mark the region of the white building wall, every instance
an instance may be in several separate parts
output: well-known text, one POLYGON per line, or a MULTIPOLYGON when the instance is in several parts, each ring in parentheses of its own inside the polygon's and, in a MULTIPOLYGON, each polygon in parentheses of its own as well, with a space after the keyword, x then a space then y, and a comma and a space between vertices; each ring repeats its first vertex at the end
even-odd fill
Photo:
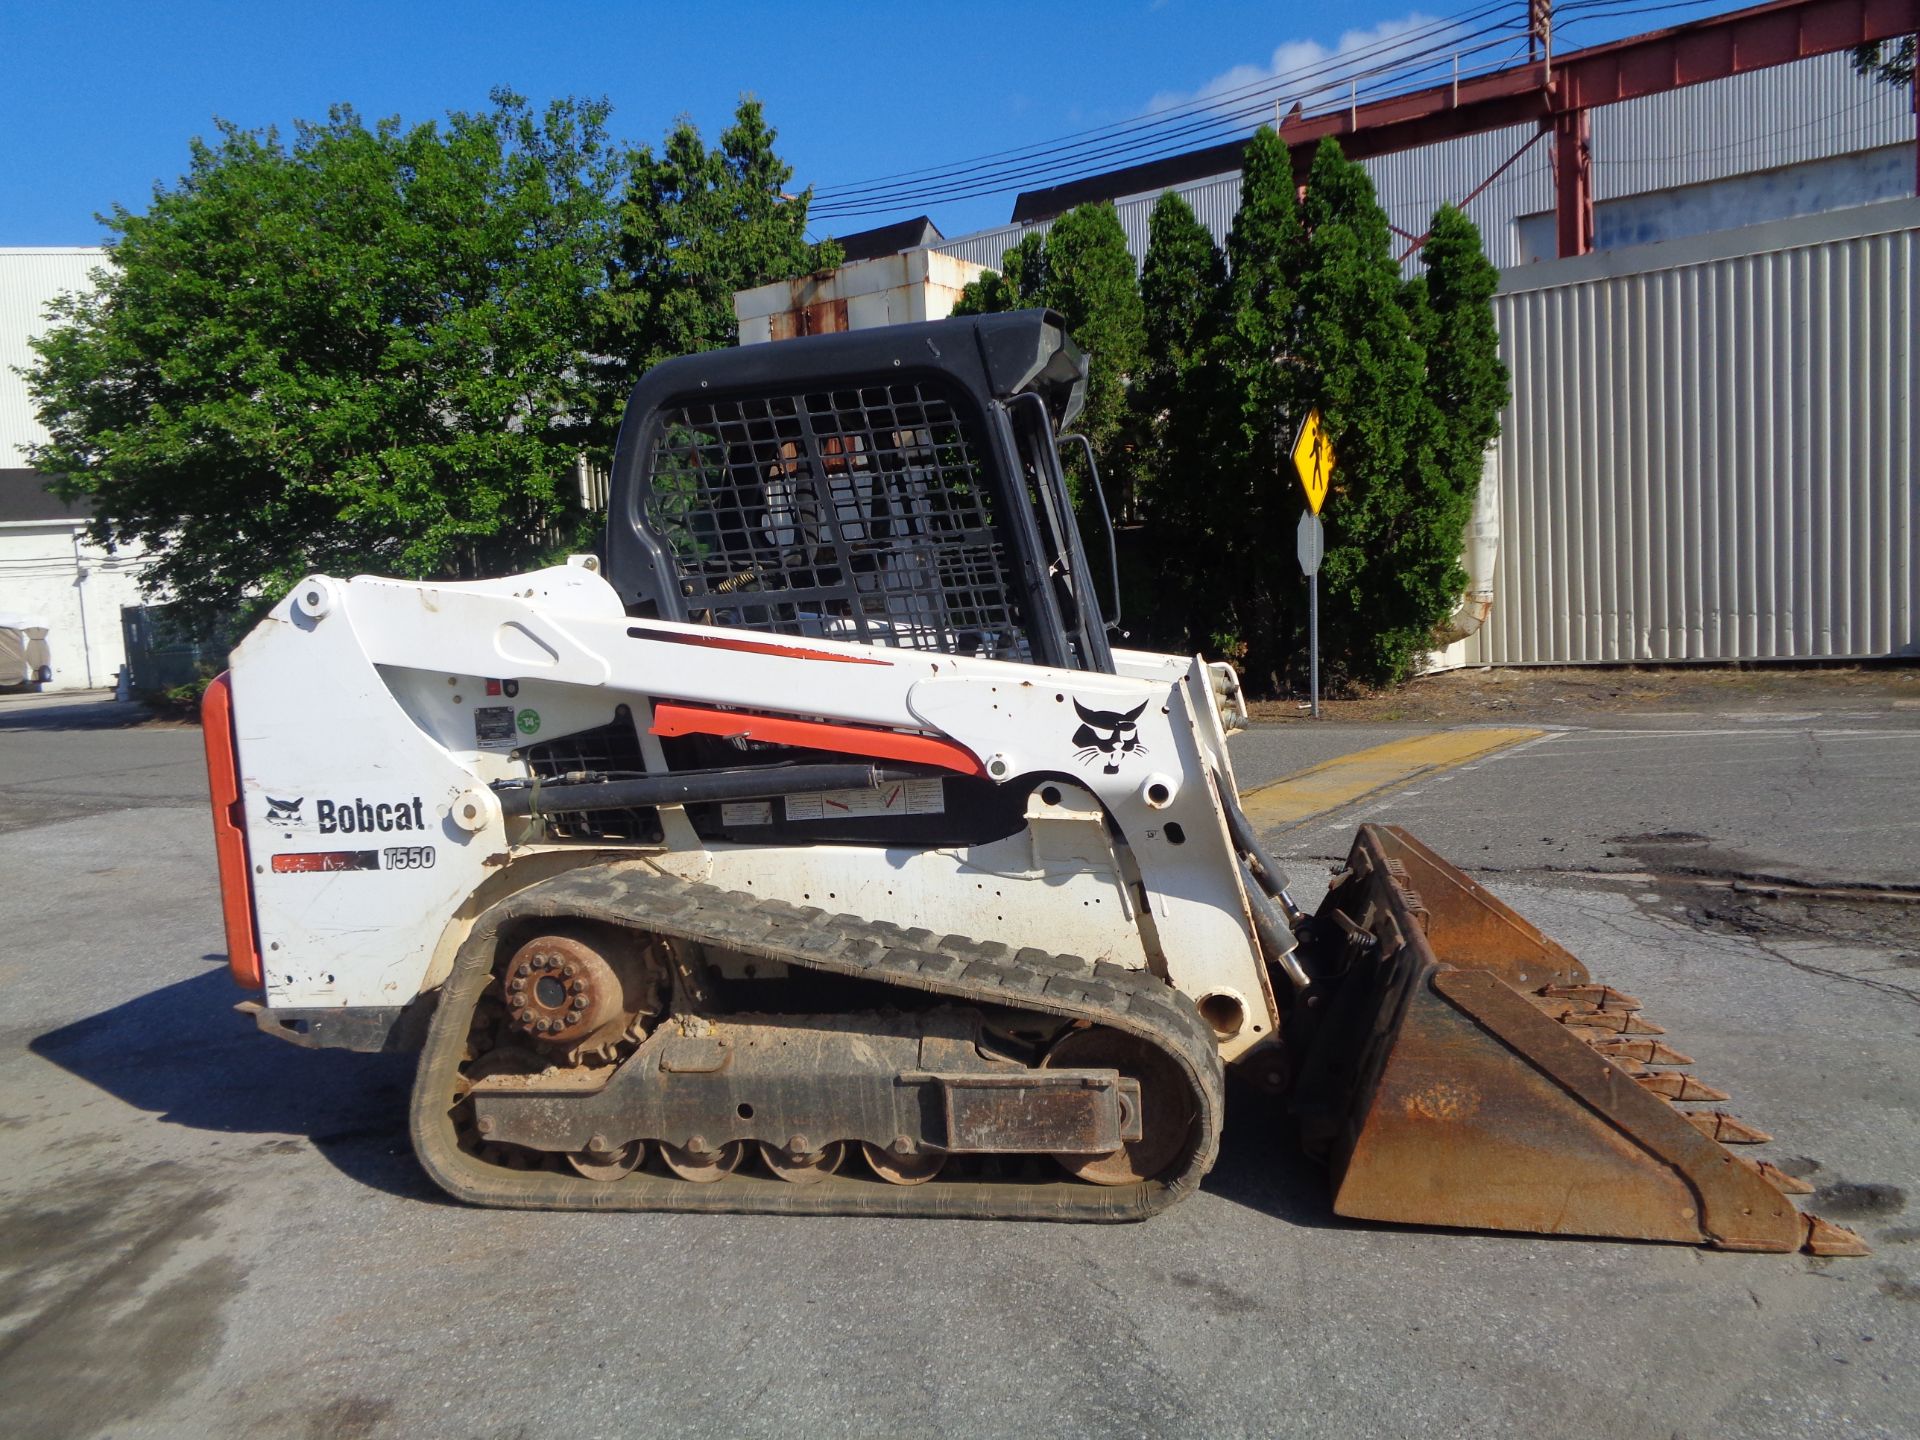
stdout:
POLYGON ((834 270, 736 292, 734 304, 740 344, 772 341, 777 317, 796 318, 810 309, 844 303, 847 329, 854 330, 946 318, 957 304, 964 287, 982 273, 982 266, 935 250, 921 249, 847 264, 834 270))
MULTIPOLYGON (((45 618, 54 676, 48 690, 110 687, 126 657, 120 617, 121 606, 141 604, 140 579, 143 567, 137 549, 110 554, 85 540, 83 524, 66 518, 0 523, 0 609, 45 618)), ((106 262, 106 252, 97 248, 0 248, 0 469, 25 469, 30 463, 23 447, 45 441, 25 382, 14 370, 36 361, 28 340, 44 332, 46 304, 60 293, 90 288, 90 273, 106 262)))
POLYGON ((137 552, 111 554, 85 541, 80 524, 62 520, 0 524, 0 611, 23 612, 46 620, 53 678, 47 690, 99 688, 113 685, 126 658, 120 615, 121 607, 142 604, 140 586, 141 564, 137 552))

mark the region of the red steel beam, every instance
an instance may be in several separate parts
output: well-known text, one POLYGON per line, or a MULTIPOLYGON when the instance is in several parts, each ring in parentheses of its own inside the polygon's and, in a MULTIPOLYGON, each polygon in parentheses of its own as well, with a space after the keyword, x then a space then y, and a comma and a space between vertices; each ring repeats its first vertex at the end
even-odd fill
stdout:
MULTIPOLYGON (((1350 158, 1365 158, 1522 123, 1547 121, 1558 114, 1645 96, 1920 32, 1920 0, 1773 0, 1750 8, 1571 52, 1548 65, 1544 60, 1424 90, 1283 123, 1280 134, 1294 149, 1298 167, 1322 137, 1335 135, 1350 158)), ((1026 222, 1056 216, 1082 202, 1146 192, 1233 170, 1239 165, 1244 143, 1236 142, 1020 194, 1011 219, 1026 222)))

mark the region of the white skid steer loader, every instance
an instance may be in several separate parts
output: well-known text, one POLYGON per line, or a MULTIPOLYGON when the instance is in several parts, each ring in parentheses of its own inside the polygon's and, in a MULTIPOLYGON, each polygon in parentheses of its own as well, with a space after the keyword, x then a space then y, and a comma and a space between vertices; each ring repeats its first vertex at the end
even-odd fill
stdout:
POLYGON ((506 1206, 1119 1220, 1147 1216, 1194 1190, 1216 1157, 1227 1069, 1286 1102, 1305 1147, 1330 1167, 1340 1214, 1391 1221, 1700 1243, 1733 1249, 1854 1253, 1856 1237, 1794 1209, 1795 1180, 1724 1147, 1764 1137, 1722 1112, 1627 998, 1401 830, 1366 825, 1315 914, 1298 909, 1239 807, 1225 733, 1245 715, 1230 670, 1194 659, 1113 649, 1069 506, 1057 448, 1084 395, 1086 362, 1053 315, 1035 311, 827 336, 684 358, 653 369, 635 389, 618 442, 604 555, 533 573, 463 584, 309 577, 241 645, 205 703, 206 734, 231 967, 261 1028, 302 1045, 421 1050, 410 1123, 421 1165, 456 1197, 506 1206))

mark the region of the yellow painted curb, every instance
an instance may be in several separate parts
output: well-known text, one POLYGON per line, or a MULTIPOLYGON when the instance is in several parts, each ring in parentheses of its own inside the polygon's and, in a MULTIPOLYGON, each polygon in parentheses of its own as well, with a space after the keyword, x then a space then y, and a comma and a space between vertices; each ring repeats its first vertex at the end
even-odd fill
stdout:
POLYGON ((1271 783, 1242 796, 1242 808, 1257 830, 1266 830, 1296 824, 1375 794, 1396 789, 1421 777, 1457 766, 1548 733, 1531 728, 1477 728, 1445 731, 1398 740, 1342 756, 1271 783))

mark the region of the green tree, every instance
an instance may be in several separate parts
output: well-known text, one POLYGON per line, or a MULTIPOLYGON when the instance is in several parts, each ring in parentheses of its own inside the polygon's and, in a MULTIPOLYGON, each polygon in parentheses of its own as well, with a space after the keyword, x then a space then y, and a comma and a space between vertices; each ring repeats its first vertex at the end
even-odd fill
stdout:
POLYGON ((1141 279, 1144 325, 1142 364, 1132 387, 1136 433, 1141 443, 1140 506, 1151 542, 1142 557, 1153 597, 1142 624, 1164 643, 1199 647, 1211 640, 1208 601, 1216 589, 1220 517, 1211 512, 1211 473, 1220 390, 1209 364, 1218 339, 1226 272, 1221 250, 1186 202, 1170 190, 1154 207, 1141 279))
POLYGON ((1916 60, 1916 37, 1908 34, 1895 41, 1869 43, 1855 48, 1851 55, 1853 67, 1857 73, 1894 86, 1912 86, 1915 82, 1916 60))
POLYGON ((1079 206, 1058 219, 1046 237, 1044 302, 1062 316, 1068 331, 1090 356, 1086 408, 1076 426, 1092 443, 1110 498, 1122 498, 1133 481, 1133 453, 1126 388, 1141 366, 1144 321, 1135 263, 1112 203, 1103 202, 1079 206))
POLYGON ((1241 203, 1226 244, 1230 272, 1218 334, 1202 384, 1189 390, 1212 410, 1218 429, 1191 482, 1205 490, 1199 502, 1208 518, 1209 544, 1190 561, 1202 586, 1194 611, 1208 627, 1194 641, 1241 664, 1255 678, 1277 684, 1293 647, 1293 612, 1304 604, 1297 575, 1286 566, 1301 500, 1288 458, 1300 387, 1298 280, 1306 246, 1290 150, 1268 126, 1260 128, 1246 150, 1241 203))
MULTIPOLYGON (((1226 274, 1223 256, 1212 236, 1180 195, 1168 190, 1157 202, 1150 218, 1149 242, 1139 281, 1143 315, 1141 366, 1132 386, 1144 418, 1143 429, 1157 441, 1182 417, 1177 415, 1184 380, 1202 360, 1215 335, 1226 274)), ((1148 469, 1157 474, 1164 468, 1149 464, 1148 469)))
POLYGON ((1486 258, 1477 226, 1461 211, 1446 204, 1434 216, 1420 255, 1426 274, 1408 283, 1405 292, 1413 328, 1427 360, 1422 414, 1417 426, 1416 462, 1409 479, 1414 518, 1398 557, 1409 607, 1439 624, 1460 598, 1467 578, 1458 563, 1462 540, 1484 470, 1486 451, 1500 433, 1500 415, 1510 396, 1509 372, 1499 357, 1499 340, 1491 305, 1499 274, 1486 258))
POLYGON ((1449 489, 1434 439, 1435 405, 1427 393, 1427 362, 1416 327, 1434 328, 1423 289, 1405 290, 1389 230, 1366 173, 1329 138, 1321 143, 1309 175, 1304 216, 1308 233, 1299 289, 1302 388, 1296 410, 1320 409, 1337 455, 1335 482, 1323 514, 1327 535, 1321 575, 1323 665, 1331 675, 1379 683, 1405 678, 1459 595, 1458 561, 1465 513, 1436 500, 1449 489))
POLYGON ((1046 285, 1046 232, 1035 231, 1026 235, 1003 255, 1001 271, 989 270, 963 288, 952 313, 956 315, 970 315, 996 313, 1044 305, 1046 285))
POLYGON ((155 560, 150 582, 194 608, 214 612, 315 569, 426 575, 497 571, 522 564, 583 525, 572 483, 580 431, 600 405, 580 357, 590 298, 606 281, 619 153, 607 142, 605 103, 559 100, 537 115, 517 95, 495 91, 493 109, 408 128, 391 119, 370 127, 343 106, 323 124, 297 124, 292 142, 222 124, 215 144, 193 142, 188 174, 156 189, 150 209, 102 217, 112 236, 95 291, 57 301, 27 380, 50 438, 31 455, 66 494, 93 502, 99 540, 142 543, 155 560))
POLYGON ((636 149, 618 217, 618 243, 611 281, 598 300, 598 345, 611 362, 610 390, 621 400, 637 376, 663 359, 734 344, 738 335, 732 297, 737 291, 838 266, 844 253, 834 240, 811 243, 806 237, 811 188, 790 199, 784 192, 794 173, 773 151, 777 132, 767 124, 760 101, 743 98, 717 147, 709 149, 690 120, 682 119, 670 132, 658 157, 649 146, 636 149))
MULTIPOLYGON (((1123 503, 1134 478, 1136 446, 1128 388, 1141 364, 1144 321, 1136 269, 1115 209, 1109 201, 1079 206, 1056 220, 1048 232, 1031 232, 1004 255, 1001 272, 987 272, 964 288, 953 312, 958 315, 992 313, 1034 306, 1050 308, 1062 315, 1069 333, 1089 356, 1089 376, 1086 407, 1076 426, 1092 443, 1110 501, 1123 503)), ((1066 460, 1068 482, 1076 508, 1084 502, 1085 486, 1079 459, 1070 452, 1066 460)))

